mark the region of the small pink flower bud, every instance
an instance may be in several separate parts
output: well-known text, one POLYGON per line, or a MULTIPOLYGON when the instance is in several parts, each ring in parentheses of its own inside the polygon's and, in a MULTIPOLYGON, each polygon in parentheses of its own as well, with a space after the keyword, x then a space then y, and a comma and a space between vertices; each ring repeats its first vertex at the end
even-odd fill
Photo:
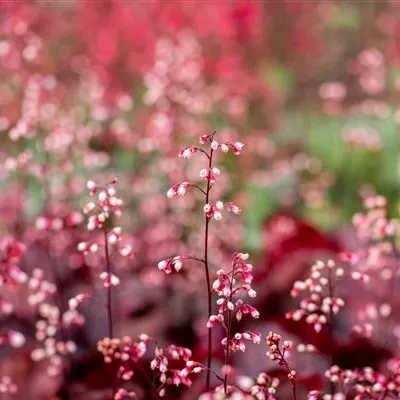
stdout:
POLYGON ((214 150, 217 150, 219 146, 219 143, 215 140, 213 140, 211 144, 211 148, 214 150))

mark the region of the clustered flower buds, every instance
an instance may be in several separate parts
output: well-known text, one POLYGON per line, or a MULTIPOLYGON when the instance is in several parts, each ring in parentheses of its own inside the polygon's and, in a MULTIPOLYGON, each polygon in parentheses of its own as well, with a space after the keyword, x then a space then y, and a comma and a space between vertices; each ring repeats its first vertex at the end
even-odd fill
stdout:
POLYGON ((4 376, 0 378, 0 393, 3 394, 7 393, 14 394, 18 391, 17 385, 16 384, 12 382, 11 378, 8 376, 4 376))
POLYGON ((264 373, 260 373, 257 377, 256 384, 252 386, 251 391, 251 395, 255 397, 258 400, 276 400, 275 393, 276 395, 276 390, 280 383, 278 378, 271 378, 268 374, 264 373))
POLYGON ((239 322, 243 315, 249 315, 254 318, 259 318, 259 313, 253 306, 246 304, 240 296, 246 295, 252 298, 256 296, 256 292, 251 286, 253 278, 252 271, 252 265, 247 263, 248 254, 236 252, 233 257, 230 271, 226 272, 221 269, 217 272, 217 278, 213 283, 213 289, 218 295, 217 305, 219 306, 217 315, 213 315, 208 319, 207 327, 212 328, 216 322, 220 324, 226 329, 229 338, 225 337, 222 341, 223 346, 229 346, 230 350, 235 352, 239 350, 245 351, 245 340, 249 340, 255 343, 260 343, 261 335, 257 332, 250 331, 238 332, 232 335, 228 333, 232 318, 234 315, 239 322), (239 297, 235 302, 235 297, 239 297))
POLYGON ((67 227, 75 227, 81 224, 84 220, 83 215, 79 212, 73 211, 64 217, 44 215, 40 216, 36 219, 35 226, 37 230, 44 231, 52 231, 56 232, 61 230, 67 227))
POLYGON ((221 210, 223 210, 224 206, 222 201, 217 201, 217 202, 209 204, 204 205, 204 211, 208 219, 213 217, 213 218, 218 221, 222 219, 222 215, 221 210))
POLYGON ((289 368, 286 357, 287 357, 289 352, 293 347, 293 343, 290 341, 285 341, 281 344, 281 336, 278 334, 273 332, 269 332, 266 339, 266 343, 269 348, 266 354, 271 360, 276 362, 278 365, 283 366, 286 370, 288 379, 291 381, 295 381, 296 377, 296 371, 289 368))
POLYGON ((120 282, 119 278, 115 275, 111 273, 112 274, 110 274, 106 272, 102 272, 100 275, 100 278, 103 282, 104 287, 109 288, 107 287, 114 286, 118 286, 120 282))
MULTIPOLYGON (((46 279, 44 271, 39 268, 34 268, 30 277, 19 269, 18 263, 25 250, 25 246, 21 243, 12 238, 5 238, 0 245, 1 254, 0 265, 1 272, 0 277, 0 286, 5 285, 13 290, 25 284, 28 290, 28 304, 36 309, 40 319, 36 323, 36 338, 39 344, 31 353, 32 360, 37 361, 48 359, 47 372, 53 376, 60 374, 63 367, 63 356, 76 352, 76 344, 71 340, 62 340, 59 336, 60 332, 74 325, 79 326, 83 324, 84 320, 83 316, 75 309, 83 298, 79 295, 70 303, 77 306, 61 312, 58 307, 47 302, 57 291, 56 285, 46 279)), ((21 348, 26 342, 25 336, 21 333, 10 329, 7 334, 6 339, 9 345, 15 348, 21 348)), ((0 392, 9 392, 13 394, 16 390, 16 386, 5 376, 0 383, 0 392)), ((11 302, 1 299, 1 312, 10 313, 14 308, 11 302)))
POLYGON ((209 135, 205 134, 207 135, 202 135, 198 141, 202 144, 210 143, 210 145, 212 150, 216 150, 221 149, 222 152, 226 153, 230 150, 232 150, 235 155, 240 155, 241 152, 244 146, 244 144, 240 142, 232 142, 220 143, 215 139, 213 134, 209 135))
MULTIPOLYGON (((185 146, 179 153, 179 157, 187 159, 197 153, 204 154, 211 163, 205 168, 201 169, 200 173, 200 177, 206 181, 209 188, 216 182, 216 179, 221 173, 220 169, 211 165, 212 155, 202 148, 195 146, 185 146)), ((240 142, 229 142, 220 144, 215 139, 215 133, 208 135, 202 135, 198 141, 202 144, 210 144, 211 152, 220 149, 224 152, 228 152, 231 148, 235 155, 239 155, 241 152, 244 145, 240 142)), ((176 196, 184 196, 190 186, 201 190, 205 194, 207 193, 196 184, 185 181, 172 186, 167 192, 167 197, 172 198, 176 196)), ((209 218, 213 217, 217 220, 221 219, 221 211, 223 207, 223 203, 220 201, 217 202, 206 204, 204 210, 208 217, 209 218)), ((228 203, 227 208, 229 212, 236 214, 240 213, 240 209, 232 203, 228 203)))
POLYGON ((86 294, 81 293, 81 294, 76 295, 76 296, 69 299, 68 302, 69 309, 72 311, 77 309, 89 296, 86 294))
POLYGON ((214 184, 216 181, 216 177, 220 175, 220 171, 219 168, 215 167, 211 167, 213 168, 205 168, 201 170, 199 174, 201 178, 205 179, 205 180, 210 182, 210 184, 214 184))
MULTIPOLYGON (((221 201, 217 201, 215 202, 209 203, 204 206, 204 211, 208 219, 213 218, 218 221, 222 219, 223 217, 221 212, 224 208, 224 203, 221 201)), ((240 210, 238 206, 237 206, 231 202, 226 205, 227 210, 230 212, 234 214, 239 214, 240 210)))
POLYGON ((188 159, 198 151, 200 149, 196 146, 186 146, 185 148, 181 149, 179 153, 179 157, 182 158, 188 159))
POLYGON ((177 273, 178 272, 182 269, 183 265, 183 257, 179 256, 175 256, 175 257, 169 259, 163 260, 158 263, 158 268, 160 271, 164 271, 167 275, 172 273, 174 269, 177 273))
POLYGON ((87 181, 87 188, 92 196, 98 195, 96 199, 87 203, 83 210, 85 214, 92 214, 89 218, 87 226, 88 230, 92 231, 96 229, 102 229, 106 221, 113 215, 116 217, 121 217, 121 209, 123 202, 116 194, 115 184, 117 183, 117 179, 115 179, 103 186, 97 184, 93 181, 87 181))
MULTIPOLYGON (((399 232, 398 221, 388 218, 387 202, 384 197, 375 195, 365 198, 364 202, 365 212, 356 214, 353 218, 353 223, 359 238, 364 246, 352 252, 339 253, 339 258, 351 272, 349 278, 363 285, 367 285, 371 282, 378 284, 382 291, 391 291, 391 282, 398 273, 398 251, 396 247, 396 236, 399 232)), ((353 332, 366 337, 371 337, 379 322, 390 317, 392 313, 392 307, 388 299, 380 299, 376 301, 370 301, 358 309, 357 314, 358 322, 351 327, 353 332)))
POLYGON ((371 337, 374 330, 374 326, 377 325, 378 321, 384 319, 388 318, 391 314, 392 310, 392 306, 388 303, 383 303, 379 305, 369 302, 358 310, 357 316, 359 323, 354 324, 352 327, 352 331, 362 336, 371 337))
POLYGON ((114 396, 114 400, 124 400, 128 398, 132 399, 136 399, 138 398, 134 391, 127 391, 126 389, 120 388, 116 393, 114 396))
POLYGON ((189 186, 189 182, 182 182, 178 184, 177 184, 170 188, 167 192, 167 196, 168 198, 172 198, 177 195, 179 196, 183 196, 186 194, 188 186, 189 186))
POLYGON ((25 250, 24 244, 18 241, 12 237, 6 237, 1 241, 0 246, 0 287, 4 285, 11 288, 17 288, 22 284, 27 282, 28 276, 19 268, 18 263, 22 256, 25 250))
MULTIPOLYGON (((193 383, 189 375, 201 373, 205 368, 199 363, 191 360, 192 354, 191 350, 180 346, 170 345, 165 348, 160 347, 155 340, 145 334, 139 335, 139 341, 134 342, 130 337, 126 336, 121 339, 107 337, 98 342, 98 349, 103 355, 105 363, 115 362, 118 366, 118 378, 122 381, 129 381, 134 374, 138 362, 140 362, 148 351, 150 342, 154 342, 154 356, 150 362, 150 369, 154 371, 160 384, 158 391, 161 398, 165 395, 166 386, 171 385, 179 386, 180 385, 190 386, 193 383), (172 361, 175 366, 177 363, 182 365, 182 369, 171 368, 172 361)), ((123 395, 133 398, 135 394, 127 392, 123 389, 119 389, 116 395, 118 400, 123 395)))
POLYGON ((35 306, 40 304, 57 291, 57 288, 55 284, 45 279, 45 275, 43 269, 35 268, 32 272, 32 276, 28 280, 28 286, 30 290, 30 294, 28 296, 28 301, 30 305, 35 306))
MULTIPOLYGON (((369 367, 358 370, 343 369, 336 365, 332 365, 325 373, 325 376, 332 384, 341 389, 334 394, 338 398, 345 398, 345 396, 350 396, 356 400, 392 398, 398 398, 400 394, 400 369, 399 360, 390 360, 388 363, 388 375, 376 371, 369 367)), ((309 393, 309 400, 328 399, 330 395, 322 393, 318 391, 313 391, 309 393)))
POLYGON ((359 238, 365 242, 393 237, 398 230, 398 225, 395 220, 389 219, 387 213, 387 200, 382 196, 370 196, 364 200, 364 206, 366 209, 366 213, 356 213, 353 218, 353 223, 357 231, 359 238))
POLYGON ((333 314, 337 314, 344 305, 344 300, 340 297, 335 297, 333 291, 333 283, 339 278, 343 276, 345 271, 342 267, 338 267, 333 260, 328 260, 326 263, 321 261, 316 262, 312 267, 310 276, 304 281, 296 281, 291 292, 292 297, 296 298, 303 292, 308 292, 308 295, 301 300, 299 309, 286 313, 286 318, 298 321, 304 318, 307 323, 313 325, 315 331, 320 332, 323 325, 327 324, 331 319, 333 314))
POLYGON ((47 371, 50 376, 58 376, 62 371, 63 365, 63 361, 62 357, 76 352, 77 346, 72 340, 66 340, 62 339, 62 333, 73 327, 82 326, 85 321, 84 317, 78 312, 77 308, 86 296, 82 294, 69 300, 69 309, 63 312, 56 306, 48 303, 42 303, 39 307, 39 314, 40 318, 36 323, 36 338, 41 345, 35 348, 31 353, 32 360, 39 361, 47 359, 48 363, 47 371))
MULTIPOLYGON (((107 263, 109 262, 108 258, 108 246, 114 246, 120 255, 124 257, 133 257, 134 253, 131 245, 126 243, 122 243, 122 228, 117 225, 107 230, 105 224, 112 216, 119 218, 122 214, 122 206, 123 202, 117 195, 115 187, 117 180, 115 177, 112 181, 102 186, 92 181, 88 181, 86 186, 89 191, 91 196, 97 195, 97 200, 88 202, 84 208, 84 214, 90 214, 87 226, 87 230, 91 231, 98 229, 103 231, 105 235, 104 243, 91 242, 85 241, 78 243, 77 249, 85 255, 95 254, 102 248, 104 249, 107 263)), ((108 271, 105 271, 100 274, 100 278, 103 282, 105 288, 119 285, 119 278, 114 274, 108 271)))

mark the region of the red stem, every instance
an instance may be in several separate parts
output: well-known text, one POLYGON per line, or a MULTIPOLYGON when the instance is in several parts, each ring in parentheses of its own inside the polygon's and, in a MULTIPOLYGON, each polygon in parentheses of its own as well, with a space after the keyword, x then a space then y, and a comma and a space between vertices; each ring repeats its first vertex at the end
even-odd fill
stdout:
MULTIPOLYGON (((112 308, 111 285, 110 283, 107 288, 107 303, 106 305, 107 309, 108 323, 108 336, 109 338, 113 338, 113 327, 112 308)), ((109 281, 110 279, 111 281, 111 265, 109 252, 108 245, 108 235, 107 230, 104 226, 104 237, 105 249, 106 267, 109 281)))
MULTIPOLYGON (((113 327, 112 308, 111 285, 111 264, 109 251, 108 244, 108 233, 106 227, 104 227, 104 238, 105 252, 106 266, 106 270, 108 275, 108 279, 110 280, 109 284, 107 288, 107 304, 106 304, 108 320, 108 336, 111 340, 113 337, 113 327)), ((116 391, 116 381, 112 388, 112 398, 114 398, 116 391)))
MULTIPOLYGON (((205 219, 205 227, 204 250, 204 263, 206 278, 207 285, 208 309, 208 319, 212 314, 212 289, 211 285, 209 268, 208 259, 208 254, 209 224, 210 220, 206 214, 205 219)), ((211 327, 208 331, 208 340, 207 363, 206 390, 208 392, 210 389, 211 367, 212 351, 212 331, 211 327)), ((207 180, 206 199, 206 204, 208 204, 211 185, 209 180, 207 180)), ((213 168, 212 167, 213 150, 211 148, 209 159, 209 169, 213 168)))
MULTIPOLYGON (((333 358, 335 345, 333 333, 334 323, 334 315, 331 304, 329 308, 328 323, 327 323, 330 345, 328 351, 328 357, 329 367, 333 367, 333 358)), ((331 300, 335 294, 333 292, 332 277, 330 269, 328 267, 328 294, 331 300)), ((330 394, 333 395, 335 391, 335 386, 333 382, 329 379, 329 386, 330 394)))
MULTIPOLYGON (((232 314, 233 314, 231 310, 228 311, 227 342, 225 356, 225 361, 224 382, 224 392, 226 396, 227 394, 228 372, 229 359, 230 355, 230 343, 232 324, 232 314)), ((233 290, 233 281, 235 273, 235 266, 233 266, 231 274, 230 288, 230 292, 229 301, 232 302, 233 290)))
MULTIPOLYGON (((279 348, 278 347, 278 351, 284 366, 288 375, 290 374, 291 370, 285 358, 285 355, 283 351, 283 354, 279 348)), ((292 387, 292 394, 293 400, 297 400, 297 388, 296 381, 292 379, 290 379, 290 380, 292 387)))
POLYGON ((297 400, 296 384, 294 381, 293 381, 291 381, 292 385, 292 395, 294 400, 297 400))

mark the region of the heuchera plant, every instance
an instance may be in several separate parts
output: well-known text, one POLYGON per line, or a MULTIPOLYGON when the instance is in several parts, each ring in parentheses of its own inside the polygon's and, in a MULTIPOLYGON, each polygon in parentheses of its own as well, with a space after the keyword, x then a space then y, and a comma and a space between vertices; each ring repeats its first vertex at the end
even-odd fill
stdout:
MULTIPOLYGON (((205 189, 196 183, 183 182, 173 186, 167 193, 168 198, 184 195, 189 187, 201 192, 204 197, 205 226, 204 231, 204 253, 202 257, 183 255, 175 256, 158 262, 158 268, 168 274, 181 271, 184 261, 191 260, 204 264, 208 303, 207 325, 208 333, 207 365, 191 360, 192 354, 190 349, 172 345, 163 347, 154 339, 145 334, 140 335, 138 342, 126 336, 121 339, 115 337, 112 308, 112 287, 119 285, 119 279, 112 270, 111 245, 123 256, 132 256, 132 248, 128 245, 121 245, 122 231, 120 227, 113 226, 113 217, 120 218, 123 201, 118 197, 115 188, 116 178, 103 186, 88 180, 87 187, 93 200, 87 203, 83 210, 84 214, 90 214, 86 228, 90 231, 100 230, 103 234, 103 243, 85 241, 78 244, 78 249, 85 255, 103 250, 106 270, 99 275, 107 292, 107 304, 108 336, 98 342, 98 349, 103 355, 105 363, 114 363, 118 366, 116 379, 112 391, 115 400, 126 398, 136 398, 137 394, 118 386, 132 378, 138 372, 147 383, 148 395, 152 398, 164 396, 168 385, 192 385, 191 375, 206 371, 206 391, 210 392, 210 378, 213 373, 223 384, 216 391, 220 391, 227 395, 235 390, 228 385, 228 377, 230 369, 230 354, 239 350, 244 351, 246 339, 259 344, 261 337, 260 333, 253 331, 233 332, 232 327, 233 317, 240 321, 243 315, 248 314, 257 319, 260 315, 255 308, 243 301, 244 294, 251 298, 256 296, 255 290, 251 288, 252 278, 252 266, 246 263, 249 255, 237 252, 233 256, 231 267, 228 271, 220 269, 216 272, 214 282, 211 273, 212 269, 209 252, 209 226, 212 219, 221 220, 224 207, 223 201, 210 199, 211 190, 221 172, 213 165, 214 153, 219 149, 225 153, 231 150, 238 156, 244 145, 239 142, 218 143, 214 134, 201 136, 200 143, 209 146, 209 150, 194 146, 185 147, 178 155, 183 158, 189 158, 197 152, 206 157, 208 167, 201 170, 200 175, 206 182, 205 189), (222 377, 212 367, 212 328, 216 323, 221 324, 225 330, 226 336, 222 341, 225 353, 225 360, 222 377), (154 357, 150 362, 151 373, 141 367, 141 362, 150 347, 154 349, 154 357), (216 314, 212 314, 213 306, 212 290, 218 294, 217 302, 218 309, 216 314)), ((276 385, 275 381, 268 382, 259 377, 259 389, 253 389, 261 394, 266 387, 272 391, 276 385)), ((75 310, 86 297, 83 293, 69 300, 70 310, 75 310)), ((241 210, 232 203, 227 203, 226 210, 237 215, 241 210)))
POLYGON ((202 256, 184 255, 178 255, 158 262, 158 268, 167 274, 171 274, 174 269, 177 273, 182 269, 184 260, 190 260, 202 263, 204 267, 204 273, 207 291, 208 306, 207 311, 208 345, 207 350, 206 391, 210 392, 210 381, 212 370, 212 329, 215 324, 221 324, 227 335, 222 339, 225 355, 223 374, 223 393, 230 394, 231 390, 228 385, 228 377, 230 369, 230 354, 239 350, 245 351, 245 341, 249 340, 259 344, 261 337, 260 333, 251 331, 239 332, 232 332, 232 322, 235 317, 239 322, 246 313, 254 318, 259 318, 258 310, 243 301, 242 296, 255 297, 257 292, 251 287, 253 278, 251 264, 247 264, 248 254, 236 252, 233 256, 231 267, 227 271, 220 269, 216 272, 214 280, 212 271, 213 267, 209 251, 209 232, 211 220, 220 221, 223 217, 222 213, 224 209, 233 214, 240 214, 240 208, 230 201, 225 205, 221 200, 212 198, 212 188, 216 183, 221 171, 215 165, 215 152, 220 151, 227 154, 231 150, 235 156, 239 156, 244 146, 241 142, 228 142, 220 143, 217 138, 216 132, 209 134, 202 135, 198 140, 203 147, 195 146, 187 146, 180 151, 179 157, 188 159, 197 154, 205 157, 206 167, 200 170, 199 174, 201 179, 206 180, 203 188, 199 182, 181 182, 171 187, 166 194, 169 198, 185 195, 189 188, 199 191, 203 197, 204 201, 203 211, 205 215, 204 230, 204 252, 202 256), (219 297, 216 301, 218 307, 217 312, 213 314, 213 289, 219 297))
MULTIPOLYGON (((90 238, 77 244, 77 249, 84 257, 98 255, 103 267, 98 277, 106 291, 105 302, 108 335, 98 341, 97 348, 106 364, 111 364, 112 384, 110 391, 114 400, 133 399, 157 399, 168 395, 172 387, 187 388, 201 380, 196 377, 204 372, 205 384, 203 389, 197 389, 201 399, 236 399, 279 400, 282 383, 275 375, 262 372, 254 379, 236 376, 232 358, 233 353, 246 350, 247 343, 261 343, 262 334, 256 330, 241 329, 244 317, 259 318, 261 313, 251 303, 257 294, 253 286, 253 267, 248 262, 249 254, 234 251, 229 265, 215 265, 210 238, 211 225, 222 220, 224 211, 237 215, 241 211, 237 205, 213 197, 213 189, 221 173, 215 162, 218 154, 231 152, 238 157, 243 149, 241 142, 219 142, 216 132, 200 136, 200 146, 187 146, 178 153, 180 158, 203 157, 206 165, 200 171, 198 181, 183 181, 172 186, 167 192, 167 197, 183 196, 191 189, 201 197, 204 218, 202 254, 174 254, 158 262, 158 269, 174 280, 183 270, 189 275, 192 265, 199 264, 203 268, 206 305, 204 312, 204 327, 207 331, 206 360, 199 359, 190 348, 161 342, 158 338, 142 333, 136 339, 118 332, 114 311, 118 292, 114 289, 121 283, 113 262, 116 256, 134 258, 132 245, 125 242, 121 227, 114 224, 123 212, 123 201, 117 193, 117 178, 101 185, 91 180, 86 184, 91 200, 83 207, 83 214, 88 215, 87 226, 90 238), (213 340, 213 331, 218 328, 223 332, 220 347, 213 340), (216 355, 221 348, 224 354, 222 368, 217 367, 216 355), (143 392, 137 393, 130 384, 134 380, 140 380, 143 392)), ((381 196, 367 196, 364 203, 367 212, 354 215, 354 225, 363 246, 355 251, 339 253, 336 258, 316 261, 305 279, 295 281, 290 294, 295 299, 300 299, 297 309, 286 312, 286 319, 311 326, 316 335, 326 335, 330 348, 322 353, 318 343, 296 343, 292 340, 284 340, 280 334, 271 330, 266 336, 266 356, 282 370, 290 386, 292 399, 325 400, 386 400, 400 398, 400 366, 398 358, 388 358, 379 370, 368 366, 360 368, 343 368, 336 363, 336 354, 340 344, 336 336, 338 319, 351 299, 346 293, 350 285, 356 285, 368 295, 368 302, 358 308, 348 329, 350 334, 367 337, 376 341, 382 340, 382 334, 374 333, 379 324, 385 324, 390 328, 385 334, 385 340, 397 339, 397 327, 391 319, 396 280, 399 275, 398 257, 396 245, 399 230, 397 221, 388 217, 386 200, 381 196), (291 357, 295 351, 321 357, 326 364, 324 375, 325 387, 304 392, 302 370, 291 357), (380 280, 390 298, 369 293, 368 286, 375 280, 380 280)), ((93 301, 89 293, 77 293, 65 302, 57 302, 57 285, 48 280, 43 269, 35 268, 28 274, 19 265, 27 248, 23 243, 12 237, 5 237, 0 244, 0 285, 11 292, 25 287, 28 292, 28 303, 37 313, 35 328, 36 344, 29 354, 34 362, 46 361, 48 375, 60 376, 68 366, 69 357, 78 351, 71 332, 85 324, 85 316, 79 311, 82 304, 93 301)), ((11 328, 1 336, 0 344, 22 349, 26 342, 25 334, 11 328)), ((1 376, 0 393, 16 393, 17 386, 8 375, 1 376)), ((55 228, 49 216, 40 216, 36 222, 38 231, 55 228)), ((2 295, 0 302, 2 315, 8 315, 14 311, 13 302, 2 295)), ((80 213, 72 213, 74 222, 81 220, 80 213)))

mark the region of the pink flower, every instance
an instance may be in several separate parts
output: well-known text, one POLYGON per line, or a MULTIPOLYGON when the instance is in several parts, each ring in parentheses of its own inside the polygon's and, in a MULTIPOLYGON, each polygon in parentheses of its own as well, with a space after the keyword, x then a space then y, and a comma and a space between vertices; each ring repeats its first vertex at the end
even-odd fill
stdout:
POLYGON ((177 273, 178 272, 182 269, 183 265, 182 260, 184 259, 180 256, 176 256, 174 257, 169 259, 163 260, 158 263, 158 270, 163 271, 167 274, 171 274, 174 269, 177 273))
POLYGON ((107 272, 102 272, 100 275, 100 279, 103 281, 104 287, 117 286, 118 286, 120 282, 119 278, 116 275, 112 274, 108 274, 107 272))
POLYGON ((192 146, 188 146, 184 148, 179 152, 179 157, 182 158, 188 159, 198 151, 198 147, 192 146))
POLYGON ((186 194, 189 183, 187 182, 183 182, 178 184, 177 184, 170 188, 167 192, 167 196, 168 198, 172 198, 177 195, 182 196, 183 196, 186 194))
POLYGON ((232 213, 237 215, 238 214, 241 212, 241 209, 233 203, 232 202, 228 202, 226 206, 227 206, 227 210, 232 213))

